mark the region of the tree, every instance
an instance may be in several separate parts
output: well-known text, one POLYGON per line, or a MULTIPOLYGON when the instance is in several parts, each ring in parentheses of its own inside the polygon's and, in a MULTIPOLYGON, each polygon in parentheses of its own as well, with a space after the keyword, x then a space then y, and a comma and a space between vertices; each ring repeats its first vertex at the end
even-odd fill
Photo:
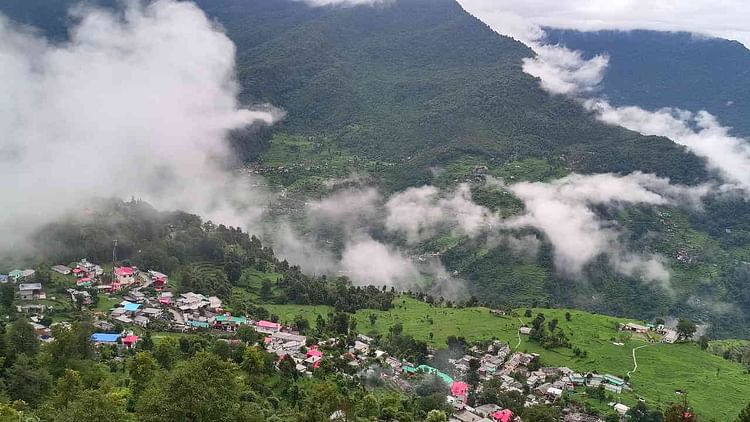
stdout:
POLYGON ((425 417, 425 422, 447 422, 447 416, 445 412, 441 410, 431 410, 427 415, 426 419, 425 417))
POLYGON ((649 410, 645 403, 639 400, 636 405, 630 408, 626 414, 630 421, 631 422, 661 422, 663 418, 662 414, 657 410, 649 410))
POLYGON ((572 320, 572 316, 570 312, 566 312, 565 315, 565 317, 566 321, 570 321, 572 320))
POLYGON ((679 320, 676 329, 681 339, 687 340, 693 337, 697 329, 696 324, 690 320, 684 318, 679 320))
POLYGON ((57 381, 54 394, 52 396, 50 403, 53 408, 58 410, 67 407, 69 403, 73 401, 81 394, 84 389, 79 372, 68 368, 57 381))
POLYGON ((301 315, 297 315, 294 319, 294 327, 301 333, 306 333, 310 326, 310 324, 308 320, 302 316, 301 315))
POLYGON ((138 346, 143 350, 149 351, 153 350, 154 346, 154 344, 151 333, 150 331, 146 331, 138 343, 138 346))
POLYGON ((132 381, 131 386, 132 393, 137 397, 146 387, 153 378, 158 369, 156 361, 151 353, 147 352, 138 352, 130 361, 128 368, 130 377, 132 381))
POLYGON ((480 376, 478 371, 481 365, 481 363, 477 358, 473 358, 469 360, 469 365, 467 376, 467 380, 468 384, 474 387, 479 384, 480 376))
POLYGON ((302 405, 302 414, 299 419, 300 422, 311 422, 328 421, 332 413, 345 407, 345 399, 339 390, 337 384, 329 381, 315 384, 307 390, 302 405))
POLYGON ((261 299, 265 301, 269 300, 272 296, 272 285, 271 281, 267 279, 263 279, 261 283, 260 294, 261 299))
POLYGON ((739 414, 735 422, 750 422, 750 403, 748 403, 748 404, 739 414))
POLYGON ((18 319, 10 324, 6 331, 7 342, 6 340, 7 354, 12 357, 17 355, 24 354, 28 356, 35 356, 39 350, 39 341, 33 326, 24 319, 18 319))
POLYGON ((700 346, 701 350, 707 350, 709 346, 709 341, 707 337, 705 336, 700 336, 698 341, 700 346))
POLYGON ((241 366, 250 376, 257 376, 266 372, 266 365, 263 352, 256 347, 247 347, 244 352, 243 359, 241 366))
POLYGON ((242 274, 242 267, 240 262, 234 261, 230 261, 225 263, 224 268, 227 278, 232 284, 236 284, 239 281, 242 274))
POLYGON ((53 419, 57 422, 89 422, 112 421, 121 421, 125 422, 133 420, 131 415, 126 411, 123 400, 113 393, 106 393, 100 389, 98 390, 87 390, 82 393, 53 419))
POLYGON ((532 310, 530 309, 526 309, 524 315, 524 316, 528 318, 532 317, 532 310))
POLYGON ((239 407, 239 396, 241 389, 234 364, 220 359, 211 353, 199 352, 192 358, 178 363, 175 368, 164 376, 156 379, 140 396, 136 408, 139 420, 146 422, 199 421, 222 421, 233 420, 235 415, 242 410, 239 407))
POLYGON ((10 313, 13 309, 13 304, 15 297, 15 286, 9 282, 4 284, 0 284, 0 305, 2 308, 4 313, 10 313))
POLYGON ((181 352, 177 341, 173 338, 166 338, 155 347, 154 356, 161 367, 168 370, 171 369, 179 357, 181 352))
POLYGON ((281 359, 278 364, 279 371, 283 376, 291 379, 295 379, 299 376, 299 372, 296 369, 296 364, 293 358, 288 355, 284 355, 281 359))
POLYGON ((557 408, 545 405, 534 405, 525 409, 522 414, 522 419, 526 422, 557 422, 560 417, 560 413, 557 408))
POLYGON ((372 394, 366 394, 361 400, 359 404, 360 412, 359 412, 361 416, 368 419, 368 420, 378 416, 380 413, 380 404, 376 396, 372 394))
POLYGON ((35 367, 31 359, 24 354, 17 356, 15 362, 7 371, 6 379, 8 394, 12 400, 22 400, 31 405, 35 405, 39 403, 49 390, 53 379, 45 369, 35 367))
POLYGON ((247 345, 250 345, 255 343, 259 340, 260 336, 257 331, 255 331, 254 327, 247 325, 242 325, 236 332, 236 337, 247 345))
POLYGON ((372 313, 370 313, 368 319, 369 317, 369 321, 372 327, 373 326, 374 326, 376 322, 378 317, 376 314, 372 313))
POLYGON ((664 422, 697 422, 697 418, 693 411, 690 407, 687 401, 687 398, 685 397, 682 402, 672 404, 668 407, 664 413, 664 422))

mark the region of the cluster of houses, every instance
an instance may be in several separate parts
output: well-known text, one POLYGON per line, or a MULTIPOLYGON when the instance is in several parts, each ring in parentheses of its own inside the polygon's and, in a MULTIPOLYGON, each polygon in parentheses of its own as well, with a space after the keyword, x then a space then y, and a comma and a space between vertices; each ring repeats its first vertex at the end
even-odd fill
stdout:
MULTIPOLYGON (((478 374, 481 380, 497 379, 501 381, 501 389, 509 392, 514 391, 526 396, 525 406, 558 402, 566 390, 573 390, 579 387, 600 387, 613 393, 620 393, 629 387, 625 380, 609 374, 602 375, 593 373, 581 374, 565 367, 537 367, 536 363, 538 355, 512 351, 508 345, 495 341, 485 349, 475 346, 470 349, 469 353, 458 359, 450 359, 448 372, 458 378, 465 378, 470 368, 470 360, 479 360, 478 374)), ((447 373, 427 365, 416 366, 388 356, 384 361, 402 380, 407 380, 417 374, 433 374, 449 386, 450 394, 446 399, 452 406, 454 411, 450 418, 450 422, 510 422, 520 420, 511 410, 502 408, 493 404, 484 404, 473 407, 469 406, 467 400, 471 390, 468 383, 456 379, 447 373)), ((564 414, 564 421, 594 421, 598 418, 576 412, 569 411, 564 414)), ((621 415, 625 414, 629 408, 619 403, 612 403, 612 407, 621 415)), ((404 389, 409 388, 408 383, 394 382, 404 389)))
MULTIPOLYGON (((320 366, 325 354, 317 345, 308 344, 308 338, 275 322, 263 320, 255 321, 243 316, 232 315, 224 310, 221 298, 191 292, 176 294, 166 290, 167 276, 156 271, 140 272, 137 268, 125 266, 115 267, 111 281, 105 284, 102 267, 82 259, 74 268, 58 265, 51 267, 55 272, 76 277, 76 287, 66 290, 75 303, 92 304, 91 296, 86 289, 94 288, 108 294, 123 290, 122 301, 109 312, 109 320, 101 319, 94 324, 101 331, 91 335, 91 341, 98 345, 115 345, 122 348, 134 348, 139 338, 131 332, 114 333, 115 323, 147 327, 155 321, 162 321, 171 329, 181 331, 204 329, 232 332, 243 326, 249 326, 262 335, 265 349, 282 359, 293 358, 297 372, 308 375, 320 366)), ((426 365, 417 365, 388 356, 383 350, 376 350, 374 340, 360 334, 354 343, 342 356, 354 367, 369 367, 372 356, 384 363, 388 370, 381 375, 401 389, 407 390, 413 388, 410 379, 420 374, 432 374, 446 384, 450 392, 446 399, 454 409, 450 422, 517 422, 521 419, 511 411, 492 404, 468 405, 471 386, 465 381, 473 360, 479 361, 478 374, 481 380, 498 379, 502 390, 514 391, 525 395, 527 405, 558 402, 567 390, 573 390, 579 387, 600 387, 617 395, 629 387, 625 380, 609 374, 577 373, 566 367, 539 367, 537 361, 538 355, 514 351, 506 344, 496 341, 486 347, 473 346, 462 358, 448 360, 449 367, 442 370, 426 365)), ((24 302, 46 298, 40 283, 22 283, 34 275, 33 270, 15 270, 3 280, 19 281, 19 295, 24 302)), ((662 341, 671 343, 677 340, 676 330, 661 325, 657 326, 627 323, 620 326, 620 330, 647 335, 654 332, 662 336, 662 341)), ((594 421, 599 419, 581 413, 569 412, 564 414, 564 421, 594 421)), ((33 320, 34 328, 41 339, 50 339, 50 329, 33 320)), ((627 405, 612 403, 612 407, 623 416, 628 410, 627 405)), ((521 327, 519 333, 528 335, 528 327, 521 327)))
POLYGON ((661 343, 675 343, 679 338, 678 332, 673 328, 667 327, 663 324, 657 324, 659 325, 651 324, 642 325, 636 323, 628 322, 619 326, 621 331, 641 334, 654 341, 654 339, 651 335, 651 333, 655 333, 661 336, 661 343))
POLYGON ((0 283, 11 283, 18 284, 18 292, 20 300, 25 301, 34 301, 47 299, 41 283, 32 283, 30 282, 35 274, 35 270, 31 269, 19 270, 21 269, 17 269, 9 272, 6 276, 5 274, 0 274, 0 283))

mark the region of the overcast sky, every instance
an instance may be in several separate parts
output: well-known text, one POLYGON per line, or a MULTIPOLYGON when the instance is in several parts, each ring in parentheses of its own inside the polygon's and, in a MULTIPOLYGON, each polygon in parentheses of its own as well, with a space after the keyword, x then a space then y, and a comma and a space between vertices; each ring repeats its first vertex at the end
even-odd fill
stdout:
POLYGON ((543 0, 457 0, 465 9, 496 29, 507 28, 501 32, 527 42, 537 34, 536 25, 585 30, 616 29, 626 30, 644 29, 693 32, 741 41, 746 47, 750 45, 750 1, 743 0, 543 0))

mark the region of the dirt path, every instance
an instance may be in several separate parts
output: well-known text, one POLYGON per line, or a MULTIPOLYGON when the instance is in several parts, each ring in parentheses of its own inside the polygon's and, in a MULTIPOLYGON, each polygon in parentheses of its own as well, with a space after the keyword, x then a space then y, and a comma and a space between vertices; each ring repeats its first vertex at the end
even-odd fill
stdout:
MULTIPOLYGON (((518 331, 517 329, 518 342, 514 349, 515 350, 517 350, 520 346, 522 341, 520 332, 520 328, 518 331)), ((522 326, 524 325, 523 319, 522 321, 520 317, 518 318, 522 326)))
POLYGON ((637 370, 638 366, 636 358, 636 350, 646 347, 650 345, 641 345, 643 346, 639 346, 632 349, 632 354, 634 366, 632 370, 627 372, 627 376, 630 377, 633 372, 634 374, 637 370))

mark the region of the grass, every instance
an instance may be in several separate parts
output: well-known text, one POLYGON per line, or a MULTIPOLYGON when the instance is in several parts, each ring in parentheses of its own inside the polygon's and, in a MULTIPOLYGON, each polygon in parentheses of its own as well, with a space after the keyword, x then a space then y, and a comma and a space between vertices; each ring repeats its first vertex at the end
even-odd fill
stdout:
MULTIPOLYGON (((688 392, 689 400, 704 421, 720 421, 732 419, 750 398, 750 376, 744 373, 742 366, 701 350, 695 344, 652 344, 640 337, 625 335, 615 330, 615 323, 630 320, 572 310, 533 308, 533 314, 544 313, 547 321, 557 317, 561 328, 565 330, 574 345, 586 351, 587 358, 577 358, 570 349, 546 350, 522 335, 519 350, 540 354, 545 365, 566 366, 577 371, 595 371, 621 376, 633 369, 632 348, 644 345, 648 347, 637 350, 638 370, 631 375, 632 393, 623 393, 619 400, 627 404, 634 404, 638 397, 644 397, 648 403, 664 406, 681 398, 674 393, 679 390, 688 392), (571 313, 571 322, 565 319, 565 312, 571 313), (614 342, 625 343, 620 346, 614 342)), ((450 335, 463 336, 469 340, 498 339, 515 347, 518 342, 517 330, 522 321, 528 322, 524 316, 494 316, 485 308, 468 308, 458 309, 437 307, 409 298, 403 297, 396 300, 394 309, 387 311, 361 310, 356 313, 359 332, 384 334, 393 324, 402 323, 404 331, 437 347, 444 347, 446 338, 450 335), (370 325, 369 314, 378 315, 375 324, 370 325)), ((278 315, 282 321, 291 321, 295 315, 304 315, 313 325, 317 315, 325 316, 333 309, 325 306, 279 305, 263 305, 272 313, 278 315)), ((519 308, 516 315, 524 315, 524 310, 519 308)))
POLYGON ((111 309, 115 307, 122 302, 122 298, 117 296, 109 296, 105 294, 100 294, 98 297, 98 301, 96 306, 96 310, 107 313, 111 309))

